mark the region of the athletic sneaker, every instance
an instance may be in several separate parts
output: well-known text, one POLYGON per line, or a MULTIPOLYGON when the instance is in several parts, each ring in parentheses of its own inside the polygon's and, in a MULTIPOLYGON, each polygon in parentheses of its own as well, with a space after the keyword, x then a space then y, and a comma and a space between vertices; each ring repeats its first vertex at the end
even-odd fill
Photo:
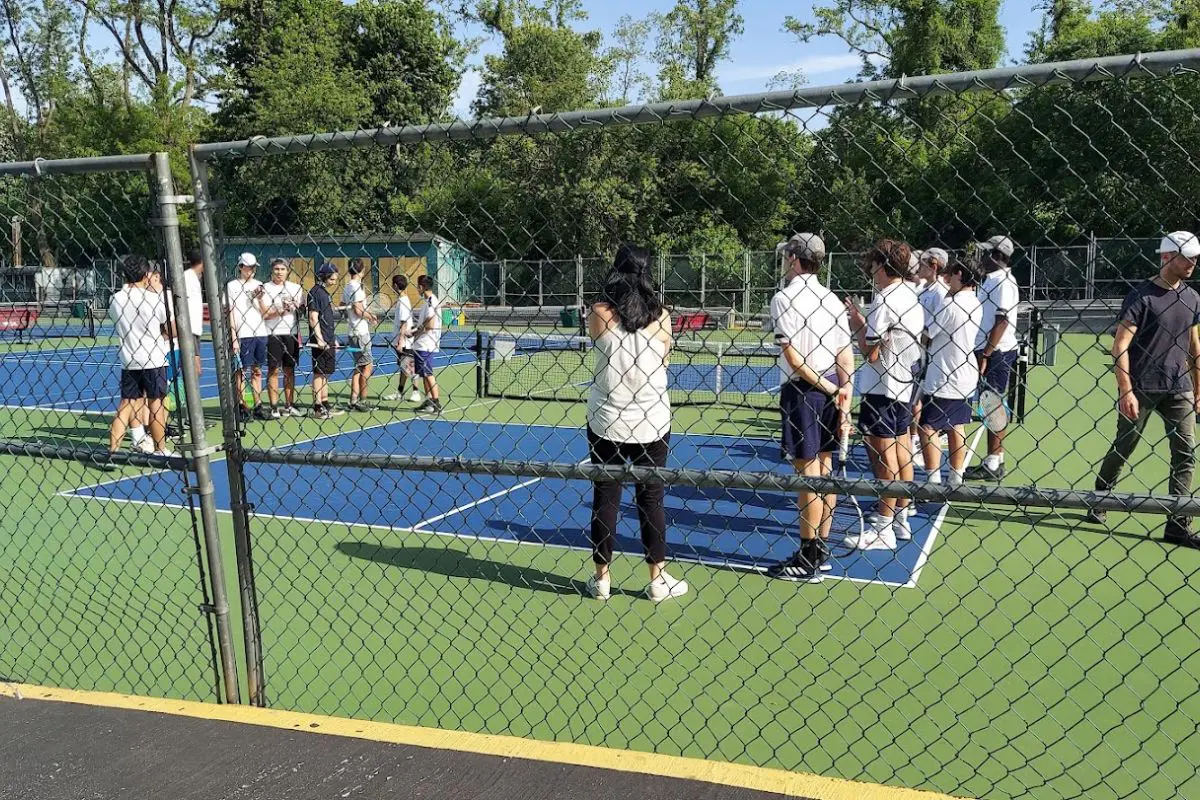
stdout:
POLYGON ((912 539, 911 523, 909 519, 910 513, 908 509, 898 510, 893 522, 893 530, 897 541, 908 541, 912 539))
POLYGON ((419 405, 415 410, 418 413, 428 413, 439 414, 443 412, 443 407, 439 401, 432 400, 427 398, 424 402, 419 405))
POLYGON ((322 406, 314 406, 311 415, 314 418, 320 420, 327 420, 333 417, 332 415, 327 409, 322 406))
POLYGON ((365 403, 360 402, 350 403, 348 407, 350 412, 359 412, 357 413, 369 412, 372 410, 371 406, 365 403))
POLYGON ((168 423, 165 427, 165 435, 169 437, 178 438, 181 434, 180 428, 173 424, 168 423))
POLYGON ((688 590, 688 584, 683 580, 674 578, 664 571, 661 571, 658 578, 648 584, 646 594, 650 600, 657 603, 669 598, 677 598, 686 594, 688 590))
POLYGON ((1164 530, 1163 538, 1166 543, 1190 549, 1200 549, 1200 537, 1190 531, 1186 523, 1182 523, 1174 519, 1168 518, 1164 530))
POLYGON ((336 406, 325 404, 324 408, 329 417, 336 417, 345 415, 346 411, 336 406))
POLYGON ((597 600, 606 601, 611 598, 611 578, 606 577, 601 579, 594 574, 587 580, 586 589, 589 595, 597 600))
POLYGON ((822 579, 821 571, 814 565, 812 558, 813 547, 806 540, 800 549, 795 552, 791 557, 768 568, 765 573, 768 578, 796 582, 820 583, 822 579))
POLYGON ((251 411, 253 418, 262 421, 266 421, 272 419, 272 414, 265 405, 260 404, 255 406, 252 412, 251 411))
POLYGON ((1002 480, 1006 474, 1004 465, 1000 464, 997 470, 993 470, 987 466, 986 462, 980 464, 974 465, 967 468, 964 473, 965 480, 985 480, 998 482, 1002 480))
POLYGON ((154 451, 154 455, 158 456, 171 457, 177 455, 175 451, 174 451, 169 448, 165 448, 164 450, 158 451, 154 451))
POLYGON ((1106 524, 1107 518, 1107 511, 1100 509, 1089 509, 1085 516, 1086 521, 1095 524, 1102 525, 1106 524))
POLYGON ((277 420, 282 418, 282 412, 276 407, 271 407, 269 414, 271 419, 277 420))
POLYGON ((409 401, 413 403, 417 403, 421 401, 421 395, 419 391, 413 390, 410 396, 409 401))
POLYGON ((876 513, 872 513, 866 519, 862 535, 852 534, 845 538, 844 545, 851 550, 894 550, 896 546, 896 539, 892 520, 876 513))
POLYGON ((402 395, 398 392, 392 392, 383 396, 382 399, 385 401, 391 402, 398 401, 402 399, 402 395))
POLYGON ((827 540, 822 539, 818 539, 818 567, 820 572, 827 573, 832 571, 832 554, 827 540))
POLYGON ((293 406, 288 406, 283 410, 283 414, 293 417, 303 417, 307 414, 303 410, 293 406))
POLYGON ((134 451, 149 454, 154 452, 153 440, 148 435, 139 442, 130 444, 130 449, 134 451))

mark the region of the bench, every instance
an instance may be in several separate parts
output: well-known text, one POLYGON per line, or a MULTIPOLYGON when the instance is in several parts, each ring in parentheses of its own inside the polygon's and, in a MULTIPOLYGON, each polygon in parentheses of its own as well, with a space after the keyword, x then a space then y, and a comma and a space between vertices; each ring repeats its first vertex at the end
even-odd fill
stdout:
POLYGON ((677 335, 689 332, 701 331, 711 326, 710 315, 704 312, 697 313, 685 313, 674 316, 672 320, 672 330, 673 334, 677 335))
POLYGON ((0 333, 7 332, 16 332, 18 342, 25 342, 25 333, 35 325, 39 315, 39 309, 35 306, 17 306, 0 306, 0 333))

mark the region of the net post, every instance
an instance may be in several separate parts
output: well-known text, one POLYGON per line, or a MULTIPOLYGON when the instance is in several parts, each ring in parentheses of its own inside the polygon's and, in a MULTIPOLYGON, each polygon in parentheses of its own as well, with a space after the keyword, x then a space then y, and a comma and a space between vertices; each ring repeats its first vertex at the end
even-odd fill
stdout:
POLYGON ((208 180, 208 165, 193 148, 188 151, 196 209, 196 224, 204 266, 203 287, 205 298, 210 308, 216 310, 211 328, 218 380, 226 456, 225 462, 229 486, 243 628, 249 704, 266 706, 260 626, 249 530, 249 506, 247 502, 238 410, 239 398, 233 378, 231 330, 220 322, 223 305, 213 210, 214 206, 208 180))
POLYGON ((236 704, 241 702, 230 620, 230 612, 216 512, 209 449, 206 436, 199 380, 195 364, 198 355, 192 335, 186 288, 177 207, 180 200, 175 193, 168 155, 164 151, 154 154, 154 172, 157 183, 159 212, 156 221, 161 229, 170 277, 176 340, 180 354, 178 369, 182 378, 188 417, 187 427, 191 448, 190 466, 196 477, 207 564, 222 672, 225 703, 236 704))
POLYGON ((719 403, 723 390, 724 377, 723 372, 725 348, 725 343, 718 342, 716 348, 716 367, 714 373, 714 390, 717 402, 719 403))
POLYGON ((700 259, 701 259, 700 274, 700 308, 705 310, 706 306, 707 261, 707 255, 702 252, 700 259))
POLYGON ((751 295, 751 251, 748 249, 743 251, 743 291, 742 310, 743 320, 748 321, 750 317, 751 295))
POLYGON ((476 330, 475 337, 476 367, 475 371, 476 383, 476 397, 480 398, 484 397, 484 383, 485 379, 484 374, 483 351, 483 336, 481 331, 476 330))

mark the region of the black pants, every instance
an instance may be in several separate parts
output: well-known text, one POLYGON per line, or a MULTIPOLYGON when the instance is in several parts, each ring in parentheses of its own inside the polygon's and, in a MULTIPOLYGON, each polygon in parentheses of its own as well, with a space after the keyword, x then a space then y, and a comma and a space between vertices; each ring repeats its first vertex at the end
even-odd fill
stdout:
MULTIPOLYGON (((608 564, 612 561, 623 486, 617 482, 595 482, 590 535, 593 548, 593 561, 597 564, 608 564)), ((636 488, 636 502, 646 563, 660 563, 666 560, 666 526, 664 506, 665 485, 659 483, 637 483, 636 488)), ((635 466, 666 467, 669 435, 660 440, 645 444, 613 442, 598 436, 589 427, 587 436, 592 464, 620 466, 629 463, 635 466)))

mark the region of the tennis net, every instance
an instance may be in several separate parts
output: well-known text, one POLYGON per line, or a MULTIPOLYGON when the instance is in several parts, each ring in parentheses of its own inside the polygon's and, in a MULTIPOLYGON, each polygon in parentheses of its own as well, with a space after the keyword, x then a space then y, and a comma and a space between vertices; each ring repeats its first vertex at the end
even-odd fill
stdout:
POLYGON ((0 303, 0 337, 21 342, 28 342, 45 339, 68 338, 96 338, 95 316, 90 304, 83 301, 73 302, 50 302, 0 303))
MULTIPOLYGON (((570 402, 585 402, 593 378, 594 346, 589 337, 562 335, 518 335, 478 332, 478 345, 481 355, 476 393, 481 397, 570 402)), ((717 404, 771 409, 778 404, 779 380, 777 348, 764 344, 693 341, 676 341, 669 355, 668 385, 671 402, 676 406, 717 404)))

